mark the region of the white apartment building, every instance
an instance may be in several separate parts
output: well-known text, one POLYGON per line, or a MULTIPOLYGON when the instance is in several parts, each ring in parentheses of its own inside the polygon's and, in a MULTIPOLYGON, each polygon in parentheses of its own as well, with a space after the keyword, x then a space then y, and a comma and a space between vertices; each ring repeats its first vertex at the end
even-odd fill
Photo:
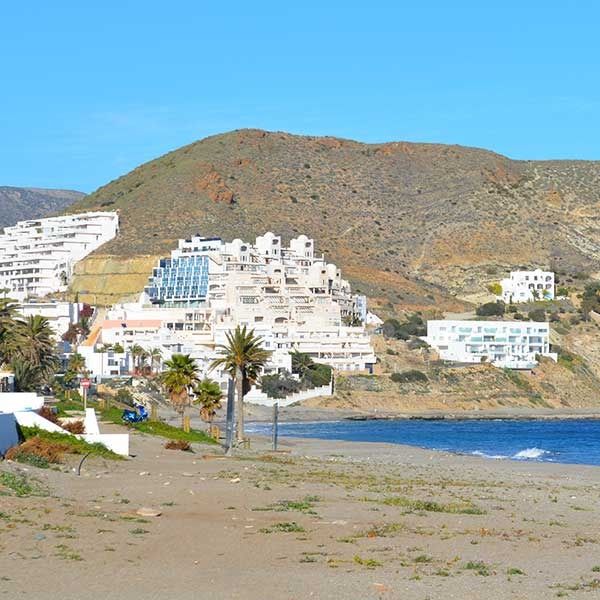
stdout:
POLYGON ((67 332, 70 326, 78 323, 80 312, 83 307, 83 303, 78 303, 51 301, 24 301, 18 305, 17 312, 24 317, 28 317, 38 315, 47 319, 55 334, 57 340, 61 339, 63 335, 67 332))
POLYGON ((118 229, 118 214, 114 212, 87 212, 56 217, 18 222, 16 225, 4 228, 4 233, 0 234, 0 287, 5 289, 8 296, 20 301, 28 298, 41 297, 51 293, 66 290, 72 274, 74 264, 109 240, 116 236, 118 229))
MULTIPOLYGON (((218 344, 226 344, 226 334, 238 325, 245 325, 263 339, 263 346, 272 353, 266 372, 291 370, 291 352, 295 350, 309 354, 314 360, 344 371, 371 370, 376 360, 369 338, 363 327, 345 327, 342 316, 354 314, 357 304, 347 281, 343 280, 339 269, 314 253, 314 241, 303 235, 293 239, 286 248, 279 237, 269 232, 257 238, 253 245, 237 239, 227 244, 218 238, 193 237, 179 242, 171 257, 159 260, 138 303, 113 307, 92 345, 120 343, 126 350, 136 343, 146 349, 160 348, 165 360, 175 353, 191 354, 206 375, 211 361, 218 355, 218 344)), ((226 384, 227 374, 211 372, 210 376, 226 384)))
POLYGON ((557 354, 550 352, 549 340, 550 328, 548 323, 511 321, 429 320, 427 324, 427 335, 423 339, 431 346, 436 349, 443 360, 465 363, 474 363, 489 362, 499 367, 518 369, 529 369, 537 365, 537 355, 546 356, 557 361, 557 354))
POLYGON ((538 269, 531 271, 512 271, 509 278, 502 279, 500 283, 502 288, 502 294, 498 297, 506 303, 512 303, 529 302, 537 300, 552 300, 555 296, 555 280, 553 272, 538 269))

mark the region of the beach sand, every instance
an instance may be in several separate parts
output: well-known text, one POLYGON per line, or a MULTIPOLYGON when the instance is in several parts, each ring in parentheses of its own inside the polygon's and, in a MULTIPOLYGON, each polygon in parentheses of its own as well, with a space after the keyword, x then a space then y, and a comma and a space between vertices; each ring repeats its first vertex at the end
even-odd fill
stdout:
POLYGON ((71 470, 42 470, 4 461, 0 471, 19 472, 37 480, 48 496, 0 496, 0 595, 7 598, 118 599, 401 599, 497 599, 600 598, 600 467, 497 461, 387 444, 281 439, 281 453, 269 453, 266 439, 253 439, 251 448, 227 459, 216 446, 195 446, 194 453, 166 450, 161 439, 133 432, 130 443, 135 457, 125 461, 86 460, 80 478, 71 470), (162 512, 159 517, 139 517, 135 512, 142 506, 162 512))

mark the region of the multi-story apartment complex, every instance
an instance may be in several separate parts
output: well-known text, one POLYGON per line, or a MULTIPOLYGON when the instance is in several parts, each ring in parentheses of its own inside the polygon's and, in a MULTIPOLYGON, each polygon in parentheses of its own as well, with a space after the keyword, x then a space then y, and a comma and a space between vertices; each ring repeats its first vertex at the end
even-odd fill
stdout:
POLYGON ((509 278, 502 279, 500 283, 502 290, 501 295, 498 297, 506 303, 512 303, 529 302, 537 300, 554 300, 555 292, 554 272, 537 269, 532 271, 512 271, 509 278))
POLYGON ((79 322, 80 317, 80 313, 84 305, 80 303, 49 301, 41 301, 37 301, 23 302, 19 304, 17 309, 18 313, 24 317, 36 316, 37 315, 43 317, 48 320, 50 326, 54 331, 56 339, 59 340, 68 330, 70 326, 79 322))
POLYGON ((549 335, 550 331, 549 323, 511 321, 429 320, 427 324, 427 336, 423 338, 428 344, 437 350, 441 359, 465 363, 489 362, 499 367, 522 369, 533 368, 537 363, 537 355, 546 356, 556 360, 558 356, 550 351, 549 335))
MULTIPOLYGON (((366 307, 362 299, 357 303, 339 269, 314 253, 314 241, 302 235, 292 240, 285 248, 279 236, 267 232, 252 244, 237 239, 227 244, 218 238, 205 238, 197 236, 181 241, 170 257, 159 260, 138 303, 113 307, 92 345, 120 343, 126 350, 135 343, 145 348, 160 348, 165 359, 174 353, 189 353, 206 373, 218 345, 226 343, 226 334, 238 325, 245 325, 263 338, 263 346, 272 352, 266 371, 291 370, 291 352, 295 350, 309 354, 317 362, 326 363, 339 370, 370 370, 376 359, 364 327, 344 325, 344 316, 363 315, 366 307)), ((212 377, 226 382, 225 373, 211 373, 212 377)), ((98 362, 98 356, 90 356, 90 361, 98 362)), ((79 349, 91 355, 93 350, 79 349)), ((103 366, 105 375, 111 371, 103 366)))
POLYGON ((114 212, 89 212, 20 222, 13 226, 4 228, 4 233, 0 235, 0 288, 7 290, 7 295, 18 300, 44 296, 51 293, 65 290, 71 277, 74 264, 106 242, 115 237, 118 230, 118 214, 114 212))

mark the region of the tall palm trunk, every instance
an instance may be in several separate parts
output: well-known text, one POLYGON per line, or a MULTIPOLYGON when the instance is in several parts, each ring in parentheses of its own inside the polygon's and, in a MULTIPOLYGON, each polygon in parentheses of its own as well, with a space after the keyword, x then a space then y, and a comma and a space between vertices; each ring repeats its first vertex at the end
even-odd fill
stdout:
POLYGON ((236 369, 235 380, 237 400, 237 405, 236 409, 237 415, 237 429, 236 438, 238 443, 242 443, 244 440, 244 417, 243 394, 243 374, 241 369, 238 366, 236 369))

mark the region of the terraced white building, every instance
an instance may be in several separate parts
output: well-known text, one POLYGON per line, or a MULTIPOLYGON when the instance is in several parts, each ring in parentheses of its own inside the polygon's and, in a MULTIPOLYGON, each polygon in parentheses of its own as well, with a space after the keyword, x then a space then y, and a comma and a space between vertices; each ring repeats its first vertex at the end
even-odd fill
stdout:
POLYGON ((19 300, 42 297, 51 293, 66 290, 76 262, 80 260, 117 235, 119 221, 117 212, 87 212, 56 217, 18 222, 16 225, 4 228, 4 233, 0 234, 0 288, 4 288, 9 297, 19 300))
POLYGON ((557 361, 557 355, 551 352, 549 340, 550 330, 549 323, 512 321, 429 320, 427 324, 427 335, 422 339, 439 352, 440 358, 461 363, 474 363, 489 362, 499 367, 519 369, 530 369, 538 364, 537 356, 545 356, 557 361))
MULTIPOLYGON (((227 243, 218 238, 193 237, 180 242, 169 258, 160 260, 137 304, 128 304, 113 308, 95 344, 120 342, 126 349, 135 343, 147 349, 158 347, 163 351, 163 359, 180 352, 191 354, 205 371, 216 354, 217 345, 225 343, 227 332, 244 325, 263 338, 263 346, 273 353, 266 371, 291 370, 291 352, 295 350, 309 354, 316 361, 343 371, 371 370, 376 359, 364 326, 346 326, 344 318, 356 315, 358 305, 362 315, 366 310, 363 299, 357 303, 348 283, 342 278, 340 269, 315 253, 313 240, 301 235, 284 247, 281 237, 269 232, 257 238, 253 244, 237 239, 227 243)), ((227 379, 224 373, 210 373, 224 383, 227 379)))

